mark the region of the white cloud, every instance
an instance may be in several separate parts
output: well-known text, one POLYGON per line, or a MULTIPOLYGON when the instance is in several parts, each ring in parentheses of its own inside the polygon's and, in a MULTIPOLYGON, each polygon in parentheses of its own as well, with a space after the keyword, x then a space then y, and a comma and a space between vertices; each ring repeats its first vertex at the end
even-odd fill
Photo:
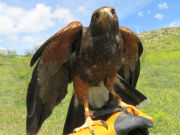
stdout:
POLYGON ((24 43, 29 44, 35 45, 42 44, 43 40, 42 38, 34 36, 25 36, 21 38, 20 41, 20 42, 24 44, 24 43))
POLYGON ((0 13, 0 25, 1 27, 0 32, 0 36, 12 35, 16 33, 16 29, 15 26, 14 28, 15 24, 12 20, 12 19, 4 15, 1 15, 0 13))
POLYGON ((37 4, 36 7, 30 10, 26 11, 24 11, 23 15, 21 17, 18 21, 19 21, 17 25, 17 30, 18 32, 31 33, 31 32, 33 33, 41 31, 53 26, 54 24, 53 20, 52 19, 51 8, 48 6, 43 5, 45 4, 37 4))
POLYGON ((154 16, 154 17, 160 20, 163 19, 164 15, 159 13, 154 16))
POLYGON ((140 11, 136 14, 140 17, 143 17, 144 16, 144 12, 142 11, 140 11))
POLYGON ((58 7, 54 8, 54 9, 49 6, 47 6, 44 4, 36 4, 34 8, 29 9, 25 9, 20 7, 14 6, 12 6, 6 3, 0 2, 0 37, 1 41, 0 41, 3 46, 8 45, 5 47, 10 48, 16 48, 16 50, 24 50, 31 47, 33 45, 41 44, 44 39, 39 33, 47 29, 56 25, 56 23, 60 24, 65 24, 70 22, 71 21, 75 20, 75 18, 73 14, 69 9, 65 8, 58 7), (11 45, 9 44, 14 43, 11 45))
POLYGON ((85 7, 81 6, 79 6, 77 10, 79 13, 83 13, 84 15, 88 15, 88 13, 85 7))
POLYGON ((67 23, 75 19, 74 15, 73 15, 69 9, 57 7, 53 12, 52 9, 52 8, 43 4, 35 4, 37 5, 33 8, 28 10, 25 10, 22 8, 17 7, 8 5, 5 3, 0 2, 0 26, 2 26, 0 32, 0 36, 9 36, 16 35, 22 33, 36 33, 46 29, 55 25, 57 19, 60 23, 67 23))
POLYGON ((0 46, 0 50, 4 50, 6 49, 0 46))
POLYGON ((151 14, 151 10, 147 10, 147 13, 150 14, 151 14))
POLYGON ((161 9, 167 9, 168 8, 168 4, 165 2, 161 4, 158 4, 158 8, 161 9))
POLYGON ((175 20, 171 22, 168 27, 176 27, 180 26, 180 20, 175 20))
POLYGON ((74 17, 74 16, 69 9, 59 7, 54 11, 53 15, 53 19, 54 18, 58 19, 59 22, 68 23, 72 21, 78 20, 74 17))

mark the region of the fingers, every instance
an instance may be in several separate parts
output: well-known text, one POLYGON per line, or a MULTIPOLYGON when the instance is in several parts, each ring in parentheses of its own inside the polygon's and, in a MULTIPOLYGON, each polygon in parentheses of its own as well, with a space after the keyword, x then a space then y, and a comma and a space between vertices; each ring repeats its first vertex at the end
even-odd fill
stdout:
POLYGON ((116 119, 114 125, 116 131, 118 135, 124 135, 128 134, 131 131, 138 128, 144 128, 153 127, 153 125, 154 125, 152 121, 143 117, 139 116, 130 115, 123 113, 119 115, 116 119))

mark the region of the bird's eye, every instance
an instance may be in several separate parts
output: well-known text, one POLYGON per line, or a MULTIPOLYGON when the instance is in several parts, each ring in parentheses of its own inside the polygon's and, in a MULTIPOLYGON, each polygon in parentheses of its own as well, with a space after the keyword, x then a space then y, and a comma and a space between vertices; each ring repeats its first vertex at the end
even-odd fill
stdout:
POLYGON ((93 15, 97 18, 99 17, 99 13, 97 12, 93 15))
POLYGON ((111 13, 114 14, 115 14, 115 9, 111 9, 111 13))

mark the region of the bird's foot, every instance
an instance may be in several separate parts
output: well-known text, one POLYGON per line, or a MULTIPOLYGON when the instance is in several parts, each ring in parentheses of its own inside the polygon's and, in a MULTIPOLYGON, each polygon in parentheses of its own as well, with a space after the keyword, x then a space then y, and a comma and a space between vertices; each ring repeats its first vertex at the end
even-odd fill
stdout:
POLYGON ((154 118, 151 117, 144 113, 140 110, 133 106, 125 103, 121 101, 119 104, 120 104, 120 106, 126 109, 127 109, 127 111, 134 115, 136 115, 141 116, 150 120, 154 122, 154 118))
POLYGON ((101 120, 92 120, 90 116, 89 115, 86 119, 85 123, 80 127, 74 129, 74 132, 77 132, 85 128, 89 128, 90 131, 92 135, 95 135, 95 133, 92 127, 94 125, 104 126, 107 130, 108 128, 108 127, 105 121, 101 120))

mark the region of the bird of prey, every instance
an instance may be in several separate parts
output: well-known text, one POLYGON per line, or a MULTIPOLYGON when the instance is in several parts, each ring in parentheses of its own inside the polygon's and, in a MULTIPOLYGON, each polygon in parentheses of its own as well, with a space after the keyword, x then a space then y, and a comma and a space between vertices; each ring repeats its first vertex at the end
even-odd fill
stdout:
POLYGON ((124 108, 128 107, 135 111, 137 110, 132 106, 125 103, 136 105, 146 99, 146 97, 134 89, 129 89, 135 87, 139 76, 140 66, 139 58, 143 51, 142 45, 138 37, 131 31, 127 28, 119 26, 118 18, 113 7, 103 7, 94 11, 92 15, 89 27, 83 27, 81 23, 76 21, 71 23, 48 39, 36 52, 32 58, 30 64, 31 67, 37 62, 32 75, 32 78, 29 84, 27 95, 27 111, 26 130, 28 135, 33 135, 37 133, 45 119, 47 119, 51 114, 55 106, 58 105, 67 93, 67 87, 69 83, 73 82, 74 91, 73 100, 77 103, 69 105, 71 106, 77 111, 76 107, 82 106, 85 117, 84 123, 81 127, 74 129, 77 131, 88 127, 92 133, 93 132, 92 127, 94 124, 106 126, 104 122, 100 120, 94 120, 90 108, 94 109, 103 107, 107 103, 112 95, 114 101, 124 108), (131 84, 130 86, 126 86, 126 84, 131 84))

